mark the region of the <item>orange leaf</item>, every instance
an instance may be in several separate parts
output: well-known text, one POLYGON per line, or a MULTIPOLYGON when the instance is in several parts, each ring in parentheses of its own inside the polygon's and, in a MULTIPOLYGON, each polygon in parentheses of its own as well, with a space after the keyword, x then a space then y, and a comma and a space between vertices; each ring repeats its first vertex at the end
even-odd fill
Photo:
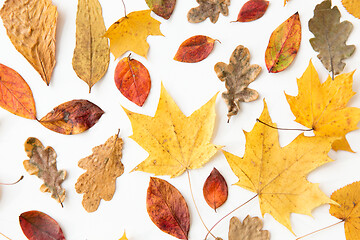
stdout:
POLYGON ((215 210, 219 207, 224 204, 227 199, 228 195, 228 187, 226 182, 224 178, 219 171, 215 168, 214 168, 209 176, 206 180, 203 187, 203 194, 205 199, 209 206, 215 210))
POLYGON ((215 40, 209 37, 201 35, 196 35, 184 41, 180 46, 174 58, 174 60, 181 62, 194 63, 199 62, 203 60, 208 57, 209 53, 210 54, 214 47, 215 40))
POLYGON ((30 88, 24 79, 14 70, 4 65, 0 64, 0 105, 1 107, 18 116, 30 119, 36 119, 36 111, 35 104, 32 92, 30 88))

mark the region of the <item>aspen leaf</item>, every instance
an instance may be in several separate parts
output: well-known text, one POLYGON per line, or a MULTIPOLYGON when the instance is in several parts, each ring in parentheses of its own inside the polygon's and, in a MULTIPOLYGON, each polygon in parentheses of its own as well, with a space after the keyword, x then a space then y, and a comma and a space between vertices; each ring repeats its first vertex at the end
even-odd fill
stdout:
POLYGON ((174 58, 174 60, 181 62, 194 63, 199 62, 203 60, 208 57, 208 56, 214 48, 215 40, 209 37, 202 35, 196 35, 184 41, 180 46, 174 58))
POLYGON ((206 180, 203 187, 203 194, 205 199, 209 206, 215 210, 219 207, 225 203, 228 197, 228 187, 226 182, 224 178, 219 171, 215 168, 214 168, 211 173, 206 180))
POLYGON ((29 160, 25 160, 23 163, 25 170, 31 175, 36 175, 45 182, 39 189, 43 192, 47 192, 51 193, 52 198, 56 199, 61 205, 65 198, 65 190, 60 186, 66 177, 66 171, 62 170, 58 171, 57 167, 56 158, 57 156, 55 151, 52 147, 48 147, 44 148, 43 144, 36 138, 31 137, 26 140, 24 146, 29 160))
POLYGON ((142 11, 135 11, 120 19, 110 26, 110 27, 106 32, 104 36, 110 39, 110 50, 116 58, 121 56, 128 51, 132 51, 146 58, 148 52, 149 46, 146 40, 149 35, 159 35, 163 36, 160 30, 160 25, 161 23, 150 16, 151 10, 144 10, 142 11))
POLYGON ((360 120, 360 109, 355 107, 346 107, 347 103, 356 93, 352 91, 353 77, 354 72, 338 75, 333 81, 329 75, 325 82, 321 83, 318 75, 311 61, 308 67, 301 78, 297 80, 299 90, 298 96, 290 96, 286 94, 287 100, 293 113, 296 117, 295 121, 313 130, 316 136, 332 137, 336 137, 340 138, 331 145, 334 150, 339 150, 352 151, 345 137, 348 132, 358 129, 357 125, 360 120))
POLYGON ((268 1, 262 0, 250 0, 246 2, 241 9, 238 15, 237 22, 248 22, 256 20, 262 17, 265 13, 268 7, 269 3, 268 1))
POLYGON ((227 17, 229 13, 228 8, 230 4, 230 0, 196 0, 199 5, 198 7, 194 8, 193 8, 189 11, 187 16, 190 23, 198 23, 203 21, 207 18, 209 18, 212 23, 216 23, 219 17, 220 13, 227 17))
POLYGON ((342 3, 346 10, 355 17, 360 19, 360 1, 356 0, 342 0, 342 3))
POLYGON ((117 177, 121 176, 124 171, 124 167, 121 161, 122 155, 122 150, 123 140, 116 135, 110 138, 102 145, 93 148, 93 154, 80 160, 78 164, 79 167, 88 171, 79 177, 75 185, 75 188, 78 194, 84 193, 82 204, 86 211, 93 212, 97 210, 101 200, 110 201, 113 197, 115 190, 117 177))
POLYGON ((106 30, 102 14, 101 6, 98 0, 78 0, 78 6, 76 22, 76 48, 75 46, 72 62, 73 68, 79 78, 86 82, 89 87, 89 92, 91 91, 91 87, 103 77, 108 68, 110 57, 110 51, 108 43, 108 39, 103 36, 106 30))
POLYGON ((270 239, 270 235, 269 231, 265 230, 262 230, 263 226, 263 223, 261 219, 257 217, 251 217, 248 215, 244 220, 242 223, 238 218, 234 217, 231 218, 229 228, 229 240, 268 240, 270 239))
POLYGON ((149 153, 148 158, 138 165, 134 170, 152 173, 156 175, 169 175, 172 177, 176 177, 182 174, 186 170, 199 168, 209 161, 212 156, 222 147, 210 143, 215 123, 215 107, 216 95, 204 105, 187 118, 181 111, 162 85, 159 103, 154 117, 138 114, 124 109, 131 122, 133 129, 133 135, 130 137, 135 141, 149 153))
MULTIPOLYGON (((332 161, 327 155, 331 148, 331 144, 336 139, 328 137, 306 137, 302 133, 288 145, 282 148, 280 147, 277 130, 264 125, 264 124, 257 122, 251 132, 244 132, 246 137, 245 154, 242 158, 224 151, 225 156, 232 170, 240 180, 235 184, 255 193, 259 196, 260 207, 262 214, 269 213, 279 222, 292 231, 290 220, 290 213, 296 213, 310 215, 313 209, 323 204, 335 203, 323 193, 317 184, 307 181, 307 175, 312 171, 324 164, 332 161)), ((260 117, 260 120, 272 126, 277 126, 271 121, 265 100, 264 102, 264 109, 260 117)))
POLYGON ((26 1, 10 0, 6 0, 0 12, 3 23, 7 31, 7 34, 15 47, 28 61, 41 76, 44 82, 49 85, 54 66, 55 66, 55 41, 57 17, 58 14, 55 6, 53 5, 51 0, 30 0, 26 1))
POLYGON ((150 9, 152 9, 153 12, 159 16, 163 17, 165 19, 169 19, 172 14, 176 4, 176 0, 146 0, 146 2, 150 9))

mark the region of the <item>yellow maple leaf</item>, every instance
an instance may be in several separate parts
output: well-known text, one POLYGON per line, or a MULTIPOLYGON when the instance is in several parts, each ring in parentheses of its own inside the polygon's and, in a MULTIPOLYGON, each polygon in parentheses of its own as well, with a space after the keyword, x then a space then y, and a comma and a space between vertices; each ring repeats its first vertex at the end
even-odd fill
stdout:
POLYGON ((118 240, 128 240, 127 236, 126 238, 126 233, 124 232, 123 236, 118 240))
POLYGON ((199 168, 208 161, 221 147, 210 143, 215 121, 215 103, 217 94, 208 102, 190 116, 186 117, 181 111, 162 85, 159 103, 154 117, 134 113, 128 110, 124 109, 130 120, 133 128, 133 135, 130 137, 149 153, 148 158, 138 165, 134 170, 152 173, 156 175, 169 175, 172 177, 180 176, 185 170, 199 168))
POLYGON ((160 30, 160 25, 161 23, 150 16, 151 10, 145 10, 141 11, 135 11, 120 19, 110 26, 110 27, 106 32, 104 36, 110 39, 110 50, 115 57, 115 59, 119 57, 128 51, 132 51, 146 58, 149 47, 149 45, 146 41, 148 35, 159 35, 163 36, 160 30))
POLYGON ((311 61, 309 65, 302 77, 297 80, 299 91, 298 96, 290 96, 286 94, 287 100, 293 113, 296 117, 295 121, 313 130, 316 136, 320 136, 339 137, 340 139, 335 141, 331 147, 335 150, 339 150, 352 151, 345 137, 348 132, 358 129, 357 124, 360 120, 360 109, 355 107, 346 107, 347 103, 355 93, 352 90, 353 76, 354 72, 338 75, 333 81, 330 76, 324 83, 321 83, 317 73, 311 61))
POLYGON ((346 10, 355 17, 360 19, 360 1, 358 0, 342 0, 342 3, 346 10))
MULTIPOLYGON (((224 151, 224 155, 233 171, 240 180, 235 184, 258 194, 262 215, 269 213, 279 222, 291 231, 290 214, 295 213, 311 215, 311 210, 320 205, 332 202, 319 188, 317 184, 309 182, 306 178, 308 173, 320 166, 331 161, 327 154, 331 148, 331 144, 334 140, 333 138, 321 137, 305 137, 302 133, 287 146, 281 148, 278 139, 278 134, 277 130, 257 122, 251 132, 245 132, 246 141, 245 154, 243 158, 234 155, 224 151)), ((265 101, 264 102, 264 109, 260 119, 263 122, 275 126, 272 122, 265 101)))
POLYGON ((331 199, 337 202, 340 205, 331 205, 329 210, 330 214, 337 218, 341 219, 346 224, 344 224, 346 239, 349 240, 358 240, 360 237, 360 224, 359 220, 360 216, 360 182, 355 182, 336 191, 331 195, 331 199))

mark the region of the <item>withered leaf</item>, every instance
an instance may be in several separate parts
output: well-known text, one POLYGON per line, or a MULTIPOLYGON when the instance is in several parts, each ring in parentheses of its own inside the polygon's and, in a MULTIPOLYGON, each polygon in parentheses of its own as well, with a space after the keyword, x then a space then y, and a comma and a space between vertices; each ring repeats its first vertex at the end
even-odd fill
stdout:
POLYGON ((211 173, 206 180, 203 187, 203 194, 205 199, 209 206, 215 210, 219 207, 225 203, 228 197, 228 187, 226 182, 224 178, 219 171, 215 168, 214 168, 211 173))
POLYGON ((50 192, 52 197, 62 204, 65 198, 65 190, 61 187, 61 183, 63 182, 66 177, 66 171, 62 170, 58 171, 57 167, 56 158, 57 156, 55 150, 51 147, 46 147, 45 149, 43 145, 37 138, 31 137, 26 140, 24 145, 26 153, 30 160, 25 160, 23 163, 25 170, 31 175, 36 175, 45 182, 39 189, 43 192, 50 192))
POLYGON ((15 48, 22 54, 41 76, 44 82, 49 85, 53 69, 55 65, 55 41, 57 17, 58 14, 55 6, 53 5, 51 0, 29 0, 25 1, 11 0, 7 0, 0 11, 0 15, 2 19, 8 35, 15 48))
POLYGON ((256 20, 262 17, 265 13, 268 7, 269 3, 268 1, 264 0, 250 0, 246 2, 241 9, 238 15, 237 22, 248 22, 256 20))
POLYGON ((214 48, 215 40, 207 36, 201 35, 196 35, 184 41, 180 46, 174 58, 174 60, 181 62, 194 63, 199 62, 203 60, 208 57, 208 56, 214 48))
POLYGON ((104 113, 102 109, 88 100, 74 100, 63 103, 56 107, 39 121, 42 125, 51 130, 63 134, 70 135, 82 133, 90 128, 95 125, 102 115, 104 113))
POLYGON ((159 16, 163 17, 165 19, 169 19, 170 17, 171 16, 176 4, 176 0, 146 0, 146 2, 150 9, 152 9, 153 12, 159 16))
POLYGON ((230 0, 196 0, 199 5, 199 6, 195 8, 192 8, 188 13, 187 18, 188 16, 188 21, 192 23, 198 23, 203 21, 207 18, 209 18, 212 23, 216 23, 219 17, 220 12, 221 13, 225 16, 228 16, 229 13, 228 8, 229 4, 230 6, 230 0))
POLYGON ((242 223, 238 218, 234 217, 231 218, 229 228, 229 240, 268 240, 270 239, 270 235, 269 231, 265 230, 262 230, 263 226, 263 223, 261 219, 257 217, 251 217, 248 215, 244 220, 242 223))
POLYGON ((151 219, 158 228, 164 232, 169 234, 180 239, 188 239, 188 234, 190 226, 190 217, 188 207, 184 198, 180 192, 176 188, 166 181, 155 177, 151 177, 149 185, 147 192, 147 198, 146 203, 147 211, 151 219))
POLYGON ((10 112, 14 114, 25 118, 32 119, 36 119, 36 111, 35 104, 32 92, 30 88, 24 79, 14 70, 4 65, 0 64, 0 106, 10 112))
POLYGON ((348 21, 340 22, 341 13, 335 5, 332 9, 330 0, 326 0, 317 5, 314 11, 314 17, 309 20, 309 30, 314 34, 315 38, 310 39, 311 45, 316 52, 319 52, 318 57, 327 70, 332 73, 332 78, 343 71, 345 64, 342 60, 349 58, 355 52, 355 45, 346 45, 346 42, 354 26, 348 21))
POLYGON ((241 45, 239 45, 234 51, 230 59, 230 63, 226 64, 222 62, 217 63, 214 68, 215 71, 218 77, 221 81, 225 81, 225 85, 228 91, 221 94, 228 106, 228 114, 229 120, 231 116, 232 116, 237 114, 240 108, 240 102, 248 102, 256 100, 258 98, 258 94, 255 90, 248 88, 249 84, 254 81, 261 71, 261 67, 258 65, 250 65, 250 54, 248 49, 241 45))
POLYGON ((101 200, 110 201, 114 194, 116 186, 116 179, 124 173, 124 167, 121 161, 122 155, 122 149, 123 141, 117 134, 109 138, 103 145, 97 146, 92 149, 93 153, 89 156, 80 160, 78 164, 79 167, 87 171, 79 177, 76 183, 75 188, 78 194, 84 193, 82 204, 86 211, 93 212, 97 210, 101 200))
POLYGON ((78 0, 78 8, 76 22, 76 45, 73 56, 72 62, 73 68, 79 78, 86 82, 89 87, 89 92, 91 91, 91 87, 103 77, 108 68, 110 57, 110 50, 107 38, 103 37, 106 30, 102 14, 101 6, 98 0, 78 0))

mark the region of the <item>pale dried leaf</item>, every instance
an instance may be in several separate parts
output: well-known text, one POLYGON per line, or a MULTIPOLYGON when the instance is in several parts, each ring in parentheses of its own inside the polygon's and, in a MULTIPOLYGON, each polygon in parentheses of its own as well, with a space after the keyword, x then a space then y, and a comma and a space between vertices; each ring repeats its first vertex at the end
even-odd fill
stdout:
POLYGON ((187 18, 188 16, 188 21, 192 23, 198 23, 203 21, 207 18, 209 18, 212 23, 216 23, 219 17, 220 13, 227 17, 229 13, 228 8, 230 4, 230 0, 196 0, 199 4, 199 6, 195 8, 192 8, 188 13, 187 18))
POLYGON ((268 240, 270 239, 270 235, 269 231, 265 230, 262 230, 263 226, 263 223, 261 219, 257 217, 251 217, 248 215, 244 220, 242 223, 238 218, 234 217, 231 218, 229 229, 229 240, 268 240))

